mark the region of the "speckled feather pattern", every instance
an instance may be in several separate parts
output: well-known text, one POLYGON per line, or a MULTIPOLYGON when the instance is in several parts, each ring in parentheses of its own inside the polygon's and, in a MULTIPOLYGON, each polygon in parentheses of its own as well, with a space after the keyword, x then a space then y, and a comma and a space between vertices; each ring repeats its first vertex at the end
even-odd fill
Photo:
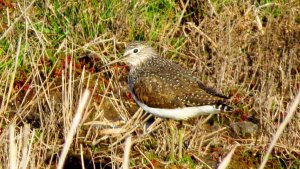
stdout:
POLYGON ((207 105, 225 105, 224 101, 227 97, 220 94, 210 88, 206 87, 201 83, 186 70, 180 66, 166 59, 154 56, 148 58, 145 62, 136 67, 132 68, 129 74, 129 82, 131 90, 139 101, 151 107, 158 108, 165 108, 169 109, 200 106, 207 105))
POLYGON ((184 120, 201 115, 218 113, 221 111, 231 111, 233 107, 227 106, 226 101, 227 97, 219 93, 215 90, 203 84, 188 71, 177 64, 159 56, 153 48, 145 43, 135 42, 128 45, 121 61, 128 63, 130 67, 130 70, 128 78, 129 87, 134 99, 144 110, 157 116, 179 120, 184 120))

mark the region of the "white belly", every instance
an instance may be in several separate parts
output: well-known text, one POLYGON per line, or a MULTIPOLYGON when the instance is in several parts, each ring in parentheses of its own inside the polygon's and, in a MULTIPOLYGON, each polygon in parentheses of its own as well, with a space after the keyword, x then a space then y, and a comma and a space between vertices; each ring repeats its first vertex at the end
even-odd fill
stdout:
POLYGON ((173 119, 178 120, 187 120, 187 119, 201 115, 216 114, 220 112, 220 110, 215 108, 215 106, 211 105, 200 106, 196 107, 188 107, 172 109, 153 108, 146 105, 135 99, 138 105, 144 110, 150 113, 160 117, 173 119))

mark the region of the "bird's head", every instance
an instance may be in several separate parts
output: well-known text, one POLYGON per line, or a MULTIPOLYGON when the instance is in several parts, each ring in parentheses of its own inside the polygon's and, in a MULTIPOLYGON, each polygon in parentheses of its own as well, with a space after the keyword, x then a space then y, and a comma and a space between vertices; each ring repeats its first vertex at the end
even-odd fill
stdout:
POLYGON ((121 60, 123 60, 123 62, 127 63, 131 66, 137 66, 148 59, 149 58, 154 57, 157 55, 153 48, 149 45, 144 42, 133 42, 129 44, 128 44, 122 57, 121 60))
POLYGON ((117 62, 125 62, 127 65, 128 63, 130 67, 135 67, 139 65, 148 59, 152 57, 156 57, 157 55, 157 54, 152 47, 144 42, 130 42, 132 43, 128 44, 122 57, 116 60, 111 62, 104 66, 110 65, 117 62))

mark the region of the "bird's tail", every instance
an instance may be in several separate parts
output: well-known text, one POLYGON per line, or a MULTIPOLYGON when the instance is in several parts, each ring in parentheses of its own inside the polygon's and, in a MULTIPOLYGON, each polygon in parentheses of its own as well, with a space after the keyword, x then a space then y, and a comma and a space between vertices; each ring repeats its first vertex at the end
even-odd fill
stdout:
POLYGON ((231 112, 235 109, 233 107, 228 105, 224 103, 217 103, 215 106, 217 107, 215 108, 223 112, 231 112))

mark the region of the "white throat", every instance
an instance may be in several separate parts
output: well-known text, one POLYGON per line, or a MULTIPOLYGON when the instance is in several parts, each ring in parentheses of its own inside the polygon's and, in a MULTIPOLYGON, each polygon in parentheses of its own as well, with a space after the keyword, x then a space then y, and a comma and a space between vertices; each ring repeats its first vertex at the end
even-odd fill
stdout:
POLYGON ((146 56, 142 56, 140 57, 132 57, 127 59, 127 61, 131 67, 135 67, 140 65, 140 64, 145 62, 148 58, 149 59, 150 58, 146 56))

